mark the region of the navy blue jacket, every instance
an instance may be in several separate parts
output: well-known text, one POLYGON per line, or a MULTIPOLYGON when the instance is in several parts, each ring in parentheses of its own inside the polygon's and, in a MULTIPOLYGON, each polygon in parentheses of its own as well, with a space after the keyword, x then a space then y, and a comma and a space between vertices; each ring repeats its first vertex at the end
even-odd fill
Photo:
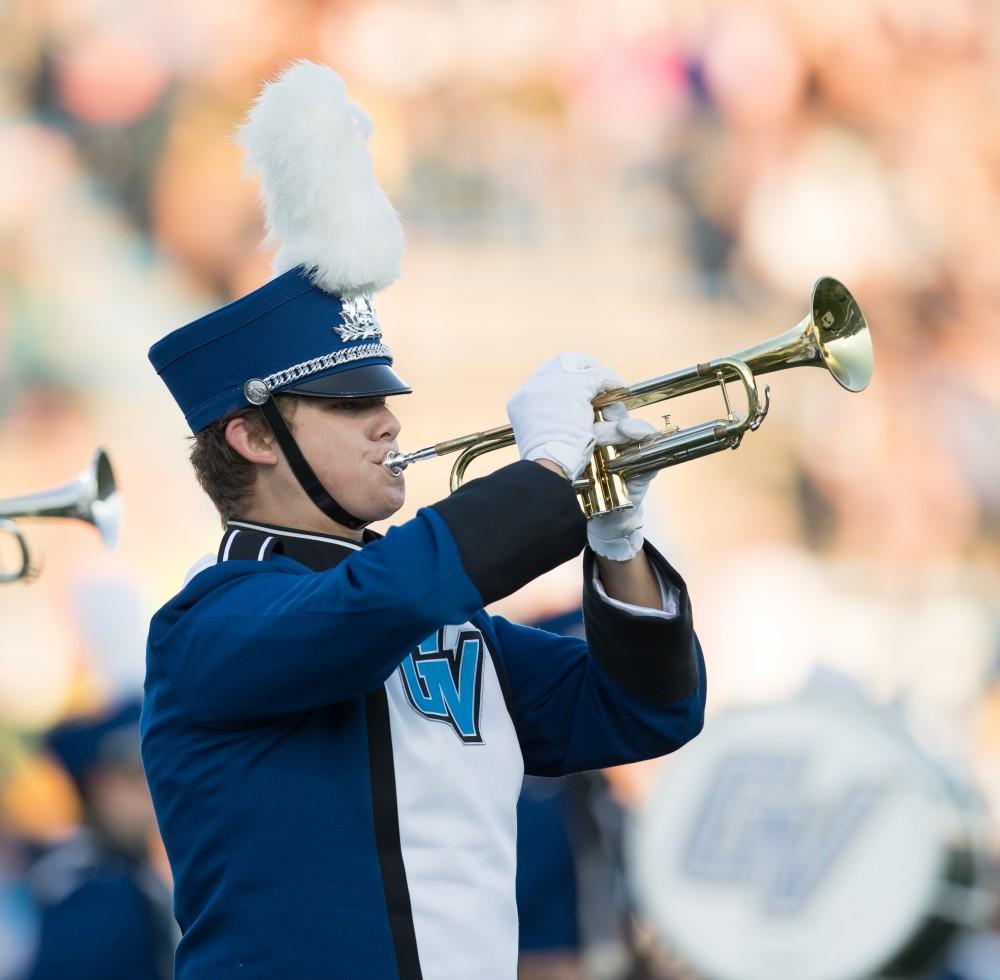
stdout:
POLYGON ((646 552, 677 597, 677 616, 635 616, 601 599, 593 585, 593 555, 584 555, 586 642, 519 626, 484 613, 484 606, 577 554, 585 542, 585 523, 568 482, 533 463, 521 462, 476 481, 365 546, 293 530, 232 521, 216 564, 198 573, 154 618, 150 629, 142 736, 143 759, 175 880, 175 912, 183 934, 176 958, 177 980, 284 978, 363 980, 513 980, 517 953, 514 871, 515 806, 523 773, 556 775, 663 755, 701 730, 705 695, 704 666, 683 581, 650 546, 646 552))
POLYGON ((82 834, 43 856, 28 873, 28 881, 40 911, 40 932, 38 945, 27 980, 169 980, 172 974, 173 925, 169 912, 169 892, 152 871, 132 858, 101 843, 94 835, 82 834))

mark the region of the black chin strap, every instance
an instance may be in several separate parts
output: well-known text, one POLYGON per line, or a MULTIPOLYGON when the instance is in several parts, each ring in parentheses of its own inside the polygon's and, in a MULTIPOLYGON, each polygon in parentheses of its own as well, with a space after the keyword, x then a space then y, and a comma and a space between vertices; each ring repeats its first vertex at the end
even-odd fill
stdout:
POLYGON ((342 525, 353 530, 363 529, 369 522, 354 517, 336 502, 321 483, 303 455, 273 397, 269 397, 257 406, 270 427, 294 475, 305 492, 317 507, 328 517, 342 525))

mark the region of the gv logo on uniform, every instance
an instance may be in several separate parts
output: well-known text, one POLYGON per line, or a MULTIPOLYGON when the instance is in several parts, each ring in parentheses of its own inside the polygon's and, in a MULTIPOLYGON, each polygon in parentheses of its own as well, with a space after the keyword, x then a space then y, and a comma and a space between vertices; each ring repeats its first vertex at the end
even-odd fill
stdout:
POLYGON ((404 659, 400 667, 404 691, 411 706, 424 717, 449 724, 463 742, 469 744, 481 744, 480 721, 483 649, 483 637, 477 629, 460 630, 452 646, 444 643, 444 629, 439 629, 436 633, 422 642, 419 647, 404 659))

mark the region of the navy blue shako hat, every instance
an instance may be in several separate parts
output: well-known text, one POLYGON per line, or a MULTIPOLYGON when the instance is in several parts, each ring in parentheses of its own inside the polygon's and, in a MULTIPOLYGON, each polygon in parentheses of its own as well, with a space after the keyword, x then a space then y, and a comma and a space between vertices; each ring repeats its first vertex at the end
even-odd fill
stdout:
POLYGON ((167 335, 150 348, 149 359, 182 410, 193 433, 233 412, 257 403, 263 394, 290 393, 323 397, 365 397, 405 393, 411 391, 392 369, 392 352, 382 339, 382 330, 368 296, 346 299, 330 294, 314 285, 308 272, 300 266, 277 277, 256 290, 167 335))
POLYGON ((275 278, 253 292, 167 335, 150 349, 149 358, 195 432, 239 409, 257 406, 269 424, 299 483, 318 507, 331 518, 353 529, 365 526, 332 499, 305 460, 272 396, 278 393, 337 398, 388 396, 412 391, 392 369, 392 359, 370 297, 398 278, 404 238, 398 215, 376 181, 366 144, 372 125, 364 111, 348 98, 343 81, 330 68, 300 60, 264 87, 239 134, 249 169, 259 171, 268 232, 266 242, 280 244, 274 261, 275 278))
POLYGON ((48 731, 44 739, 45 747, 60 763, 79 789, 83 792, 88 775, 105 766, 140 767, 139 730, 141 701, 130 699, 96 713, 63 722, 48 731))

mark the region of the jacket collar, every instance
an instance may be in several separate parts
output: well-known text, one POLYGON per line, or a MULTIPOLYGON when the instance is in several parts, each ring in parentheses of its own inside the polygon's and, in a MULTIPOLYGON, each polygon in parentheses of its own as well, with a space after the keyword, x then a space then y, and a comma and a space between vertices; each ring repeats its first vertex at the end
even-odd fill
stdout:
POLYGON ((220 560, 229 560, 235 558, 264 558, 276 551, 314 571, 324 571, 334 567, 354 553, 361 550, 364 544, 379 537, 376 533, 366 530, 361 544, 344 538, 256 521, 232 520, 227 523, 226 531, 220 551, 220 560))

